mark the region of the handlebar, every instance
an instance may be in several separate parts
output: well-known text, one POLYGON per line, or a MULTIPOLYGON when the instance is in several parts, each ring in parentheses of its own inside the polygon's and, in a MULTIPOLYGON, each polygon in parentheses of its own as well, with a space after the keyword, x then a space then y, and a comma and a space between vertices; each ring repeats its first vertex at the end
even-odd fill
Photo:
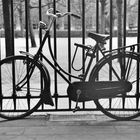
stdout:
POLYGON ((80 19, 82 18, 78 15, 70 12, 61 13, 60 11, 56 10, 56 13, 54 15, 53 8, 51 8, 47 10, 46 14, 51 17, 55 18, 59 18, 63 17, 67 15, 73 16, 75 18, 80 19))
POLYGON ((71 13, 71 16, 75 17, 73 18, 81 19, 81 16, 71 13))
POLYGON ((69 15, 74 17, 78 19, 82 18, 78 15, 74 14, 70 12, 61 13, 60 11, 56 10, 54 15, 54 10, 55 9, 51 8, 47 10, 46 14, 51 17, 52 17, 50 22, 48 26, 46 23, 45 23, 41 21, 40 21, 39 25, 41 29, 43 29, 47 31, 50 30, 54 22, 57 18, 59 18, 69 15))

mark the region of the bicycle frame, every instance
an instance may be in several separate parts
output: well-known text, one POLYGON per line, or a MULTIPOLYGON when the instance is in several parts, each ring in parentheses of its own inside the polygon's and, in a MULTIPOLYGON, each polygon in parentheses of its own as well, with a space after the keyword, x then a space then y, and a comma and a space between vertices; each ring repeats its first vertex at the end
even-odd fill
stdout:
MULTIPOLYGON (((92 62, 95 57, 95 53, 98 51, 100 51, 103 56, 101 60, 104 59, 105 59, 109 56, 110 58, 110 55, 116 51, 119 51, 124 49, 130 47, 130 46, 118 48, 119 49, 115 49, 110 52, 111 51, 105 51, 103 52, 98 43, 94 46, 95 48, 92 55, 91 54, 90 59, 84 74, 83 73, 83 77, 76 76, 69 73, 64 70, 58 63, 53 54, 52 48, 51 45, 51 40, 50 31, 48 30, 47 29, 41 44, 36 54, 34 55, 36 56, 32 56, 31 54, 23 52, 25 53, 25 54, 30 56, 34 58, 35 61, 38 61, 39 57, 43 58, 60 76, 69 84, 71 84, 71 81, 64 75, 70 76, 68 77, 74 78, 81 81, 85 81, 89 72, 89 71, 91 67, 92 62), (48 39, 48 47, 52 58, 54 63, 56 64, 54 65, 42 52, 42 50, 47 39, 48 39), (107 56, 106 53, 109 53, 107 56)), ((110 67, 118 79, 119 81, 120 79, 119 77, 113 68, 110 63, 107 63, 111 66, 110 67)))
MULTIPOLYGON (((86 68, 85 73, 83 73, 83 76, 76 76, 69 73, 64 70, 57 62, 57 61, 54 56, 51 45, 50 29, 52 25, 52 24, 55 20, 55 18, 53 17, 50 23, 50 24, 49 28, 45 29, 46 32, 44 36, 41 44, 36 54, 32 57, 32 55, 25 53, 26 54, 30 56, 34 59, 34 61, 38 61, 40 57, 44 59, 61 77, 70 85, 74 85, 73 84, 66 76, 69 76, 70 78, 74 78, 81 81, 82 82, 86 82, 86 79, 92 64, 94 57, 95 59, 95 55, 97 52, 101 52, 102 56, 102 57, 93 67, 92 71, 89 76, 90 78, 94 73, 94 72, 97 68, 100 63, 105 60, 112 56, 113 54, 117 52, 118 54, 119 52, 121 53, 125 52, 124 49, 131 46, 124 47, 112 50, 111 52, 109 51, 104 51, 102 45, 104 45, 105 41, 104 43, 105 40, 99 41, 101 40, 96 40, 96 43, 92 49, 88 49, 92 51, 89 62, 86 68), (42 52, 42 50, 47 39, 48 39, 48 46, 50 53, 52 59, 54 63, 51 62, 42 52)), ((125 71, 124 64, 124 62, 122 65, 123 59, 122 61, 118 61, 120 62, 120 66, 122 69, 121 77, 120 78, 119 76, 110 63, 109 61, 108 64, 111 70, 117 78, 119 82, 120 81, 124 79, 122 77, 124 77, 123 71, 125 71)), ((79 96, 77 98, 76 105, 75 109, 77 109, 78 100, 79 96)), ((42 64, 41 63, 42 67, 45 67, 46 70, 46 66, 42 64)), ((83 49, 87 48, 87 47, 83 45, 83 49)), ((89 82, 90 84, 90 80, 89 78, 89 82)), ((80 46, 82 46, 81 44, 80 46)), ((134 54, 134 51, 133 52, 134 54)), ((98 81, 98 78, 97 79, 98 81)))
MULTIPOLYGON (((95 53, 98 51, 100 51, 103 57, 101 58, 99 62, 97 62, 97 67, 98 65, 98 63, 104 59, 107 59, 107 57, 110 57, 113 53, 117 51, 117 52, 121 52, 123 50, 127 48, 130 48, 131 46, 131 49, 136 45, 138 44, 135 44, 132 46, 133 45, 117 48, 118 49, 114 49, 110 52, 111 51, 103 51, 100 46, 100 43, 97 42, 94 47, 95 47, 95 48, 91 56, 90 55, 90 59, 86 69, 85 72, 82 77, 73 75, 65 71, 57 62, 57 61, 54 56, 53 53, 51 45, 51 41, 50 30, 48 29, 45 34, 43 38, 42 42, 36 54, 34 55, 36 56, 32 56, 31 54, 23 52, 27 55, 29 55, 34 58, 35 61, 38 61, 39 57, 43 58, 61 77, 69 84, 71 84, 71 81, 64 75, 70 76, 68 77, 74 78, 76 79, 84 82, 86 79, 92 64, 93 60, 95 57, 95 53), (42 50, 47 39, 48 39, 48 47, 52 58, 54 63, 56 64, 54 65, 42 52, 42 50)), ((116 76, 119 81, 121 80, 117 73, 116 73, 114 69, 111 65, 112 64, 108 63, 111 69, 116 76)), ((52 18, 52 22, 50 24, 54 22, 52 18)), ((50 25, 49 29, 51 27, 50 25)))
POLYGON ((83 77, 76 76, 69 73, 64 70, 57 62, 57 61, 54 56, 52 51, 51 44, 51 38, 49 32, 50 31, 46 31, 45 35, 44 36, 43 40, 37 53, 36 52, 35 58, 36 60, 40 58, 39 57, 43 58, 55 71, 56 69, 56 71, 68 84, 72 84, 71 83, 70 79, 69 81, 68 78, 63 74, 67 74, 65 75, 72 77, 70 78, 74 78, 78 80, 85 81, 85 79, 86 79, 90 68, 94 57, 94 55, 92 56, 91 57, 86 70, 83 77), (56 65, 55 65, 51 62, 50 61, 46 56, 45 58, 45 56, 42 52, 43 47, 45 42, 48 38, 48 45, 51 56, 53 60, 56 65))

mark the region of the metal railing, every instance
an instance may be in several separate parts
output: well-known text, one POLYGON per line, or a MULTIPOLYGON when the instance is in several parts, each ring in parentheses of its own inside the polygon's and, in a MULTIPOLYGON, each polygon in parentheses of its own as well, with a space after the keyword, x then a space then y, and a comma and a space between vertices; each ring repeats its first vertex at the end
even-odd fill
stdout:
MULTIPOLYGON (((52 95, 55 103, 55 107, 50 107, 43 105, 40 107, 38 111, 71 111, 74 105, 68 98, 66 92, 66 90, 60 87, 59 88, 60 81, 56 71, 55 71, 51 73, 51 78, 53 78, 53 95, 52 95), (60 94, 60 90, 61 88, 61 92, 60 94)), ((136 42, 134 43, 139 43, 140 41, 140 4, 139 0, 136 0, 137 4, 137 7, 134 7, 136 12, 135 14, 137 18, 136 30, 127 29, 128 20, 128 1, 126 0, 122 0, 123 2, 122 6, 123 14, 122 31, 123 39, 122 46, 128 45, 127 44, 127 36, 134 36, 135 34, 136 42)), ((73 37, 72 22, 72 18, 68 16, 68 18, 64 20, 67 27, 67 29, 65 32, 66 36, 65 40, 67 49, 67 64, 66 69, 68 69, 68 72, 71 73, 73 72, 71 67, 71 63, 73 52, 73 43, 72 45, 73 40, 72 35, 73 37)), ((78 43, 86 44, 87 20, 88 22, 87 16, 90 16, 87 14, 87 10, 85 5, 87 5, 86 0, 82 0, 77 4, 79 4, 81 17, 82 15, 81 22, 80 30, 81 31, 77 30, 79 36, 81 36, 77 39, 81 42, 78 43)), ((89 30, 99 33, 101 33, 101 17, 102 19, 101 13, 102 9, 100 0, 94 0, 90 1, 93 2, 94 8, 92 6, 92 8, 95 13, 95 14, 92 21, 94 22, 92 26, 89 30)), ((29 12, 31 13, 30 7, 31 8, 32 7, 28 1, 29 0, 25 0, 22 4, 24 11, 25 11, 24 16, 25 22, 24 20, 25 32, 25 40, 24 49, 28 52, 30 51, 29 32, 30 29, 28 25, 29 25, 29 12)), ((111 37, 109 41, 109 48, 110 50, 114 49, 112 47, 114 43, 113 36, 117 36, 115 31, 113 27, 114 27, 114 20, 113 22, 114 14, 114 5, 113 0, 107 0, 108 4, 108 12, 107 10, 109 26, 108 31, 111 37)), ((10 21, 12 26, 11 31, 12 44, 11 44, 14 55, 16 53, 16 49, 15 26, 14 28, 15 22, 15 16, 16 12, 14 11, 15 9, 14 0, 11 0, 10 9, 11 15, 11 19, 10 21)), ((59 31, 56 27, 57 27, 57 23, 55 23, 52 31, 53 35, 54 55, 57 60, 59 56, 58 52, 59 38, 57 40, 57 36, 59 31)), ((43 16, 45 4, 41 0, 38 0, 38 3, 36 3, 35 7, 37 7, 36 10, 38 14, 37 19, 38 17, 38 21, 43 20, 47 17, 43 16)), ((58 7, 61 1, 53 0, 49 2, 51 3, 46 4, 47 5, 46 10, 50 7, 53 7, 55 11, 59 7, 61 11, 62 6, 58 7)), ((65 3, 65 5, 62 10, 68 11, 69 12, 73 10, 72 6, 72 1, 70 0, 63 0, 63 3, 65 3)), ((83 102, 82 104, 81 102, 82 109, 80 109, 84 111, 91 110, 98 110, 95 105, 90 106, 91 102, 87 105, 83 102)), ((39 30, 39 44, 41 43, 43 34, 43 31, 39 30)), ((84 61, 84 50, 80 53, 82 54, 81 61, 82 64, 85 65, 83 59, 84 61)), ((82 73, 84 73, 84 67, 81 72, 82 73)), ((1 44, 1 48, 2 47, 6 45, 1 44)), ((1 50, 1 56, 3 56, 2 51, 1 50)), ((71 80, 70 76, 68 80, 71 80)), ((131 14, 130 10, 129 14, 131 14)), ((76 8, 75 11, 73 12, 76 12, 76 8)))

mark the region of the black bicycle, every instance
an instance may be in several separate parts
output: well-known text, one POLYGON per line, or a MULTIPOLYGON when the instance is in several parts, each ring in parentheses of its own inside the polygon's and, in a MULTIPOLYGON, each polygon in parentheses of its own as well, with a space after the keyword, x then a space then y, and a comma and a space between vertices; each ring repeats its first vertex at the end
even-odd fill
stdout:
POLYGON ((47 64, 57 71, 57 72, 69 85, 67 89, 68 96, 72 101, 76 102, 76 107, 72 110, 76 111, 79 110, 78 103, 81 102, 86 102, 93 100, 97 106, 98 109, 108 116, 115 119, 120 120, 129 120, 137 117, 140 115, 139 108, 140 105, 139 100, 140 95, 139 90, 140 85, 139 82, 140 78, 139 73, 139 68, 140 54, 135 51, 139 46, 139 44, 135 44, 130 46, 123 47, 109 51, 105 50, 104 45, 109 38, 109 35, 103 35, 95 33, 89 32, 88 36, 96 41, 96 44, 93 46, 88 46, 81 44, 75 43, 76 49, 72 63, 74 61, 77 49, 81 48, 85 50, 84 62, 88 58, 89 60, 86 66, 84 74, 78 76, 72 75, 64 70, 57 62, 54 56, 51 46, 50 34, 50 30, 54 22, 57 18, 61 18, 67 15, 73 16, 76 18, 81 18, 77 15, 73 14, 69 12, 63 13, 56 11, 56 14, 53 14, 53 9, 49 9, 46 14, 51 18, 49 26, 43 22, 40 22, 40 29, 44 29, 45 33, 41 44, 36 54, 32 56, 30 53, 21 51, 21 55, 8 57, 0 61, 0 117, 7 119, 19 119, 25 117, 29 115, 38 109, 40 105, 44 103, 52 106, 54 105, 51 94, 50 87, 51 83, 50 80, 50 76, 47 68, 45 64, 39 59, 41 58, 47 62, 47 64), (51 56, 54 62, 53 63, 47 58, 43 55, 42 50, 47 39, 48 43, 48 46, 51 56), (93 67, 92 63, 94 59, 99 53, 101 57, 93 67), (75 82, 71 82, 67 77, 75 78, 75 82))

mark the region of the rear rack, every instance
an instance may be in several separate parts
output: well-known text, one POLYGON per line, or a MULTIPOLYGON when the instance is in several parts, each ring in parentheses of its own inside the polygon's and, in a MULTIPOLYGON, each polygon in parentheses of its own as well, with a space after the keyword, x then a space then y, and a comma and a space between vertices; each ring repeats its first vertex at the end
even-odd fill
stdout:
POLYGON ((137 48, 137 53, 139 49, 140 52, 140 43, 138 43, 136 44, 131 45, 120 47, 116 48, 118 49, 107 50, 109 51, 104 51, 104 53, 107 53, 117 51, 122 51, 128 49, 126 48, 130 48, 130 51, 134 52, 137 48))

